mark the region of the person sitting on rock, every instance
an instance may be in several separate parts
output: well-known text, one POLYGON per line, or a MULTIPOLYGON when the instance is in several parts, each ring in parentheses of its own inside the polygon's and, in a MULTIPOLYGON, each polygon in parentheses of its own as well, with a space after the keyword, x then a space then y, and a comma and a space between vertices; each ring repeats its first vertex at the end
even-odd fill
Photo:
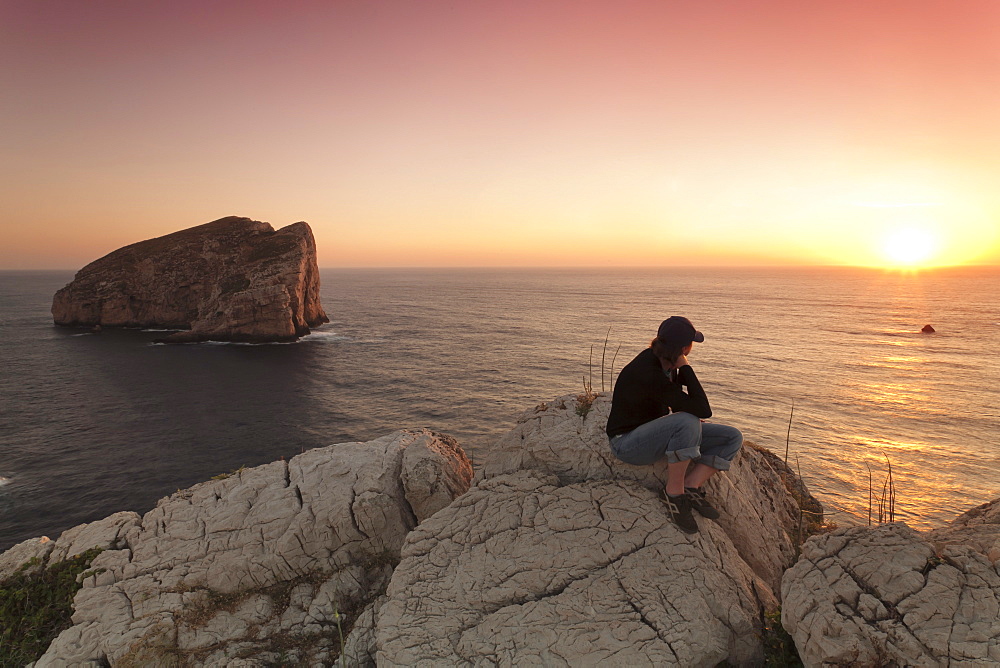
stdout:
POLYGON ((704 337, 686 317, 673 316, 663 321, 650 345, 621 370, 615 383, 611 410, 606 428, 612 452, 619 460, 632 465, 649 465, 665 457, 667 462, 667 484, 662 496, 675 523, 686 533, 698 532, 698 526, 692 514, 692 508, 706 518, 715 519, 720 514, 708 501, 702 488, 705 482, 718 471, 729 469, 743 442, 742 433, 734 427, 704 422, 712 413, 707 397, 687 359, 695 342, 703 343, 704 337))

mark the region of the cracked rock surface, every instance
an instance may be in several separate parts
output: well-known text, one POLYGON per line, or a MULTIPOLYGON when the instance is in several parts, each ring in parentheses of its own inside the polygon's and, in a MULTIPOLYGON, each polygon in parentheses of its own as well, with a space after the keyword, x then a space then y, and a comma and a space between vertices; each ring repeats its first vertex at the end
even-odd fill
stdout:
POLYGON ((85 580, 74 601, 73 626, 58 636, 36 666, 74 665, 92 660, 127 665, 256 665, 278 661, 329 663, 339 650, 338 631, 384 591, 406 534, 466 490, 473 474, 468 460, 452 438, 431 433, 402 431, 365 443, 346 443, 308 451, 289 460, 234 472, 223 479, 208 481, 167 497, 141 518, 126 512, 68 531, 50 548, 52 555, 87 549, 93 536, 104 535, 106 549, 91 564, 96 574, 85 580))
MULTIPOLYGON (((634 481, 657 492, 665 487, 667 474, 666 462, 647 466, 633 466, 617 460, 612 454, 604 431, 611 404, 610 396, 597 396, 585 418, 578 415, 576 397, 570 395, 542 404, 520 416, 517 426, 501 438, 490 450, 477 474, 477 481, 520 470, 534 470, 554 475, 564 484, 593 480, 634 481)), ((797 487, 798 497, 816 520, 822 519, 822 507, 778 457, 746 444, 729 472, 715 476, 705 487, 711 501, 722 513, 718 521, 742 557, 775 592, 779 591, 782 573, 795 561, 795 541, 800 528, 800 506, 787 487, 797 487)))
POLYGON ((952 533, 966 531, 963 543, 939 540, 946 530, 921 534, 902 524, 848 528, 810 539, 803 547, 802 559, 785 574, 782 584, 782 623, 794 640, 805 665, 870 666, 898 665, 915 666, 994 666, 1000 664, 1000 569, 969 535, 977 519, 993 519, 980 522, 984 534, 995 536, 998 500, 962 516, 950 528, 952 533))
POLYGON ((927 536, 938 551, 945 545, 965 545, 983 554, 995 565, 1000 561, 1000 498, 971 509, 961 515, 943 528, 930 531, 927 536))
POLYGON ((0 582, 19 571, 29 574, 36 573, 48 566, 75 557, 92 548, 107 550, 119 549, 123 544, 125 534, 139 523, 140 517, 135 512, 119 512, 101 520, 76 526, 63 532, 57 540, 53 541, 46 537, 29 539, 12 547, 0 554, 0 582))
POLYGON ((485 480, 410 533, 380 609, 376 632, 378 666, 443 665, 657 665, 714 666, 725 660, 736 666, 760 664, 763 649, 757 635, 762 612, 777 605, 767 585, 745 564, 719 524, 699 518, 700 532, 689 536, 676 527, 654 492, 634 482, 599 480, 562 485, 556 476, 521 470, 485 480))

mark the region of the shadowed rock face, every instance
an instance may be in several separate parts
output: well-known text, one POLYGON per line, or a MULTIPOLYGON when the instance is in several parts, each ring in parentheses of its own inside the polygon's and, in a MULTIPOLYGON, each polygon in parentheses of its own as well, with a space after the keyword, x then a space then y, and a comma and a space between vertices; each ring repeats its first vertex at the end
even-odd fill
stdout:
POLYGON ((183 330, 165 338, 164 342, 221 341, 267 342, 293 340, 310 332, 309 328, 329 321, 321 305, 315 243, 310 227, 303 221, 275 231, 269 224, 239 217, 230 217, 121 248, 85 266, 68 285, 54 294, 52 315, 56 325, 177 328, 183 330))

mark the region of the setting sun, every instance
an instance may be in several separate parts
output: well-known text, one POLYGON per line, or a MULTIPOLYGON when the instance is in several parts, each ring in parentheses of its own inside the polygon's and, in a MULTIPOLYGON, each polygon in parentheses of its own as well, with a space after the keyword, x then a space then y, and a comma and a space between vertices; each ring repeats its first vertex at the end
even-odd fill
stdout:
POLYGON ((912 267, 926 263, 937 255, 939 248, 938 240, 935 235, 928 231, 923 229, 909 227, 896 229, 887 234, 883 240, 882 251, 887 260, 895 265, 912 267))

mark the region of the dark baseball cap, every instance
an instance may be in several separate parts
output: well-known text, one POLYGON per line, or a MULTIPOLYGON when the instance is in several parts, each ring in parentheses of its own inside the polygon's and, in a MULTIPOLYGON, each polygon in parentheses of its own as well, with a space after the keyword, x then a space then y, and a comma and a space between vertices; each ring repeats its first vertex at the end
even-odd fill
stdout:
POLYGON ((693 325, 687 318, 680 316, 671 316, 662 322, 658 329, 657 338, 669 345, 685 346, 692 342, 704 342, 704 336, 701 332, 697 331, 693 325))

